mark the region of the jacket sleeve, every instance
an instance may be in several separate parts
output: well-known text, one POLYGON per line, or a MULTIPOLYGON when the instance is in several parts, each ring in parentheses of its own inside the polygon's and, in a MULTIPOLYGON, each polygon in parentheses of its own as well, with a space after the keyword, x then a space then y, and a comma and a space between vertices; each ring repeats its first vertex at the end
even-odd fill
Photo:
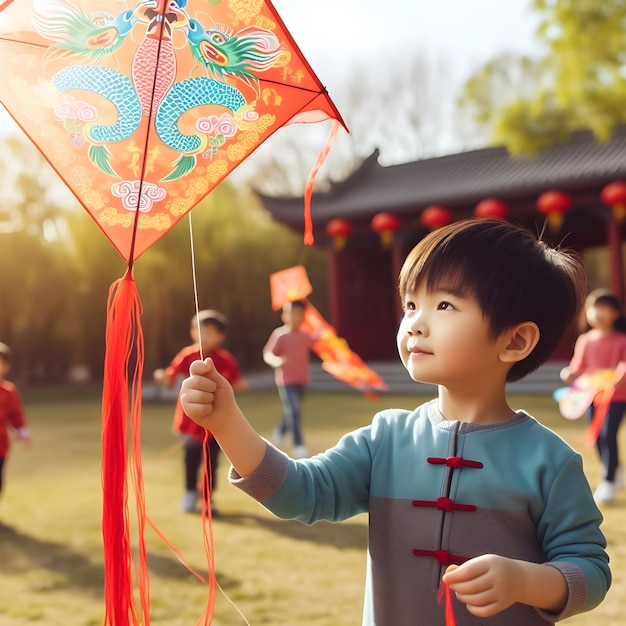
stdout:
POLYGON ((574 353, 569 364, 569 369, 571 374, 578 376, 584 372, 586 368, 586 352, 587 338, 586 333, 578 337, 575 344, 574 353))
POLYGON ((285 519, 296 519, 306 524, 311 524, 321 520, 341 521, 368 510, 372 464, 376 443, 372 437, 372 426, 359 429, 342 437, 336 446, 309 459, 292 460, 269 443, 265 457, 256 472, 244 479, 231 469, 230 479, 232 483, 260 502, 269 510, 279 517, 285 519))
POLYGON ((609 567, 609 558, 606 552, 606 540, 600 529, 603 518, 595 503, 588 483, 584 474, 580 455, 573 453, 562 466, 549 487, 544 512, 537 524, 537 533, 547 558, 545 564, 559 569, 565 578, 568 586, 569 595, 567 605, 558 616, 540 610, 550 621, 559 621, 578 613, 593 609, 603 600, 611 583, 611 575, 609 567))
POLYGON ((13 388, 10 398, 11 398, 9 405, 8 418, 10 425, 17 431, 26 428, 27 424, 26 423, 25 415, 19 393, 16 388, 13 388))

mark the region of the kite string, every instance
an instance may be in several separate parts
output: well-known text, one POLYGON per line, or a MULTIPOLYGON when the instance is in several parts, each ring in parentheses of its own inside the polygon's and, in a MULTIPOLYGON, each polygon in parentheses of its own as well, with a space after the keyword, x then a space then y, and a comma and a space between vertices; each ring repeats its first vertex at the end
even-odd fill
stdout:
MULTIPOLYGON (((214 546, 212 528, 212 517, 210 505, 212 478, 210 471, 210 466, 207 456, 207 437, 205 437, 203 448, 203 458, 204 464, 203 485, 205 484, 208 491, 207 498, 207 510, 202 510, 205 549, 209 568, 209 596, 205 613, 201 618, 199 623, 211 624, 214 606, 214 597, 213 586, 217 587, 225 598, 240 616, 247 626, 251 626, 243 613, 222 587, 217 580, 214 564, 214 546)), ((201 327, 199 317, 199 302, 196 263, 194 239, 193 233, 192 212, 188 212, 188 217, 190 240, 190 248, 191 264, 195 311, 200 355, 200 359, 204 360, 201 338, 201 327)))
POLYGON ((199 303, 197 281, 194 240, 192 218, 192 214, 191 210, 188 214, 188 218, 190 239, 190 248, 191 264, 195 311, 196 323, 200 356, 200 360, 204 360, 203 349, 201 340, 201 326, 199 316, 199 303))

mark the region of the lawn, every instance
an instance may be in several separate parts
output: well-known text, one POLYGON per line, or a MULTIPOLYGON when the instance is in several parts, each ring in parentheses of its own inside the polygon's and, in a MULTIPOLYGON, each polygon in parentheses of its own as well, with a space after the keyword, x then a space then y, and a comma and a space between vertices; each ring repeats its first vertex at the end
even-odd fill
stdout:
MULTIPOLYGON (((15 445, 6 469, 6 487, 0 506, 0 625, 5 626, 100 626, 103 622, 100 460, 100 405, 97 391, 54 389, 23 394, 35 440, 28 452, 15 445)), ((253 626, 347 626, 360 624, 367 536, 365 515, 340 524, 322 523, 309 527, 276 519, 226 482, 227 466, 223 462, 214 499, 223 515, 213 523, 217 579, 229 598, 253 626)), ((183 552, 191 566, 206 574, 201 517, 179 512, 182 472, 181 452, 170 429, 173 406, 166 404, 145 404, 143 415, 143 459, 148 515, 164 535, 183 552)), ((207 587, 192 576, 151 530, 146 531, 151 575, 152 625, 194 626, 202 613, 206 599, 207 587)), ((310 393, 305 401, 305 431, 310 448, 317 452, 335 443, 342 433, 370 422, 373 412, 389 406, 413 408, 425 397, 388 394, 373 402, 355 393, 310 393)), ((605 507, 604 531, 608 538, 614 578, 613 586, 605 602, 595 611, 567 620, 570 626, 623 625, 626 608, 626 495, 621 495, 614 505, 605 507)), ((594 453, 581 442, 583 423, 563 421, 548 396, 511 397, 512 406, 526 408, 582 452, 592 486, 596 485, 600 468, 594 453)), ((242 394, 240 403, 260 433, 268 436, 281 409, 275 391, 242 394)), ((218 592, 214 623, 219 626, 246 624, 229 600, 218 592)), ((621 444, 626 451, 625 428, 621 444)))

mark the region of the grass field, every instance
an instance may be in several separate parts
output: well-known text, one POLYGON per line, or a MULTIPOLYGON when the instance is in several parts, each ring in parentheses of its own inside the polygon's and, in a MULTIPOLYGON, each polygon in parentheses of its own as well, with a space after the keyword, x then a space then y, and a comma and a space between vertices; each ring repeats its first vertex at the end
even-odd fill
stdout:
MULTIPOLYGON (((6 468, 6 486, 0 506, 0 625, 99 626, 103 622, 100 459, 100 405, 97 391, 53 389, 23 394, 35 441, 28 452, 15 444, 6 468)), ((214 499, 222 514, 213 524, 217 581, 252 626, 350 626, 360 624, 367 537, 365 515, 339 524, 320 523, 312 527, 278 520, 226 482, 227 464, 223 462, 214 499)), ((170 429, 173 406, 167 403, 144 406, 142 444, 148 515, 169 540, 182 551, 192 567, 206 574, 201 517, 179 512, 182 476, 181 452, 170 429)), ((146 531, 151 575, 152 625, 194 626, 203 612, 207 588, 191 575, 152 531, 146 531)), ((407 395, 384 395, 375 403, 355 393, 310 393, 305 402, 305 431, 309 448, 318 452, 335 443, 344 432, 368 423, 375 411, 390 406, 413 408, 426 398, 407 395)), ((597 610, 565 621, 571 626, 617 626, 625 623, 626 603, 626 495, 622 494, 613 505, 605 507, 604 531, 608 538, 614 582, 606 600, 597 610)), ((590 481, 595 487, 600 469, 595 454, 581 442, 583 423, 563 421, 548 396, 511 397, 512 406, 526 408, 582 452, 590 481)), ((242 406, 260 433, 268 436, 281 409, 275 391, 251 392, 240 397, 242 406)), ((234 607, 218 592, 214 623, 219 626, 246 624, 234 607)), ((626 427, 622 435, 622 448, 626 451, 626 427)))

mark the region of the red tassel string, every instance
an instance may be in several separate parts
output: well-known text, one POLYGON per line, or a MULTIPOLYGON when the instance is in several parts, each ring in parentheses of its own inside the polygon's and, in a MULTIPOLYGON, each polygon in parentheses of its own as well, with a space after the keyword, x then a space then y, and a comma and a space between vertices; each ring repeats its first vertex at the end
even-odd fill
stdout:
POLYGON ((335 140, 340 124, 337 120, 334 120, 324 146, 318 155, 314 164, 310 172, 305 186, 304 203, 304 243, 307 245, 313 245, 314 241, 312 216, 311 211, 311 202, 314 183, 318 173, 326 158, 335 140))
POLYGON ((141 378, 144 358, 143 334, 140 322, 141 305, 135 281, 129 268, 123 279, 116 281, 110 288, 107 307, 106 344, 102 407, 102 458, 101 475, 103 490, 103 511, 102 524, 104 555, 105 626, 138 626, 140 622, 133 594, 132 577, 133 564, 130 541, 130 526, 128 500, 128 416, 130 407, 131 421, 132 461, 131 469, 137 503, 139 527, 139 561, 136 568, 142 614, 142 626, 149 626, 149 590, 146 551, 143 535, 146 521, 140 450, 141 378), (129 401, 129 370, 133 355, 136 359, 133 367, 129 401))
POLYGON ((442 604, 445 599, 445 626, 456 626, 455 616, 454 616, 452 600, 451 593, 449 586, 442 581, 440 585, 438 596, 438 604, 442 604))
POLYGON ((214 558, 214 543, 212 527, 212 511, 211 506, 213 478, 208 453, 208 444, 209 434, 207 430, 204 437, 203 449, 202 506, 203 538, 208 571, 208 591, 207 602, 203 613, 196 626, 210 626, 213 618, 216 592, 216 582, 214 558))
POLYGON ((593 403, 595 408, 594 415, 592 420, 587 428, 586 437, 588 446, 593 446, 597 439, 601 430, 613 397, 615 393, 615 387, 611 386, 599 392, 596 396, 593 403))

